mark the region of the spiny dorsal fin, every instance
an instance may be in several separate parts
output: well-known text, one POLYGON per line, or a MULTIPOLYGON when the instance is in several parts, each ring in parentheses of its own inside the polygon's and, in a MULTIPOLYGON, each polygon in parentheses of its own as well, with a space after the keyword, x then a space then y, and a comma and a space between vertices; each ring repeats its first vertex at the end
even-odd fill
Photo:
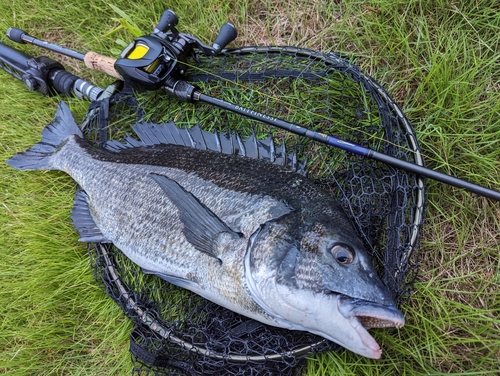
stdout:
POLYGON ((254 132, 252 130, 252 133, 250 137, 246 139, 242 140, 245 151, 245 155, 248 157, 256 159, 260 159, 259 157, 257 139, 254 132))
POLYGON ((254 131, 247 139, 242 139, 237 133, 233 133, 229 131, 222 133, 205 131, 198 125, 188 128, 179 128, 172 122, 166 123, 162 125, 148 122, 138 123, 132 127, 139 138, 139 140, 127 135, 124 140, 120 142, 113 140, 106 143, 105 148, 112 151, 118 152, 123 149, 164 144, 168 144, 179 145, 198 149, 215 151, 227 154, 232 154, 241 155, 256 159, 263 159, 279 165, 287 167, 294 171, 305 175, 305 161, 297 161, 297 156, 295 152, 287 153, 283 137, 281 144, 277 146, 270 134, 266 140, 258 140, 254 131))
POLYGON ((275 159, 273 162, 280 165, 285 165, 287 161, 287 155, 285 145, 285 140, 283 135, 281 144, 276 147, 276 145, 274 153, 275 153, 275 159))

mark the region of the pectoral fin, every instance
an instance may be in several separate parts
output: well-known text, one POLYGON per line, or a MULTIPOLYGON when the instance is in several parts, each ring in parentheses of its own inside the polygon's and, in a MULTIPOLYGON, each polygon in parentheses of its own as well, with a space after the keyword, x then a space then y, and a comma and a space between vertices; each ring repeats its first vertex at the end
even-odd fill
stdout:
POLYGON ((237 238, 241 237, 241 234, 233 231, 206 206, 195 197, 194 195, 187 191, 175 181, 163 175, 151 174, 151 178, 155 180, 169 198, 177 207, 179 211, 180 219, 184 226, 183 233, 186 238, 196 249, 218 259, 218 253, 215 246, 217 238, 221 233, 228 233, 237 238))

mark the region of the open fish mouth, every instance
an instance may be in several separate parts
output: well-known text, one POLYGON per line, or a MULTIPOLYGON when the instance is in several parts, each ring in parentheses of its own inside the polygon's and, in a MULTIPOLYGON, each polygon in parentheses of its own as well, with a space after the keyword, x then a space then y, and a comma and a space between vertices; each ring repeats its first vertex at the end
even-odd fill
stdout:
POLYGON ((344 297, 339 300, 339 309, 342 315, 348 320, 352 327, 357 333, 361 341, 365 347, 365 351, 364 355, 370 358, 380 359, 382 351, 379 345, 369 333, 367 329, 376 328, 383 328, 394 327, 399 329, 405 325, 405 319, 401 312, 394 306, 388 306, 373 302, 353 299, 344 297))
POLYGON ((394 327, 399 328, 403 327, 405 323, 404 315, 393 305, 386 305, 374 302, 342 296, 339 301, 339 305, 340 311, 346 318, 350 317, 356 317, 360 323, 365 329, 394 327))
POLYGON ((389 318, 385 317, 381 318, 374 314, 370 316, 354 316, 353 318, 358 321, 359 325, 353 325, 355 329, 359 335, 364 345, 369 349, 373 350, 374 354, 374 358, 378 359, 381 355, 382 351, 379 345, 371 335, 369 334, 368 329, 375 328, 385 328, 392 327, 399 328, 403 327, 405 322, 403 317, 393 317, 389 318))
POLYGON ((365 329, 378 328, 383 328, 394 327, 399 329, 404 326, 404 320, 393 320, 382 318, 375 317, 371 316, 357 316, 361 324, 365 329))

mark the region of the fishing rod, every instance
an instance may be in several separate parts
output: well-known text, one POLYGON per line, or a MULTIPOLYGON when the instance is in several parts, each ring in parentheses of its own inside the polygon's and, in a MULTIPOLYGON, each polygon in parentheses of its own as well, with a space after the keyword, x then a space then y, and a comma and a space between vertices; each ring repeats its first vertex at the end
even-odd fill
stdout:
POLYGON ((28 43, 83 61, 88 68, 101 71, 113 77, 118 78, 137 90, 154 90, 163 89, 177 99, 192 103, 203 102, 267 124, 333 147, 367 158, 381 162, 393 167, 460 188, 500 202, 500 192, 412 163, 391 156, 333 136, 324 134, 290 122, 235 104, 202 93, 200 89, 184 80, 188 65, 187 61, 189 57, 199 62, 195 49, 207 56, 215 56, 237 37, 237 31, 231 23, 224 24, 212 46, 205 45, 198 39, 190 35, 181 33, 175 28, 179 20, 172 10, 167 10, 163 14, 153 33, 137 38, 127 46, 116 60, 93 52, 82 53, 32 37, 22 30, 15 28, 9 28, 6 35, 16 43, 28 43))

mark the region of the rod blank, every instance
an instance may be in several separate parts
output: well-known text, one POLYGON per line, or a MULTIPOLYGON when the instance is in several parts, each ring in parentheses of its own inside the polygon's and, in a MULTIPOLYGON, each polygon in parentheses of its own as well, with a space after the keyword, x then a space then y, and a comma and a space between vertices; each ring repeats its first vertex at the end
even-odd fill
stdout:
POLYGON ((348 152, 379 161, 396 168, 401 169, 428 178, 454 186, 459 188, 463 188, 469 191, 500 202, 500 192, 489 189, 449 175, 412 163, 399 159, 335 137, 323 134, 295 124, 290 123, 256 111, 249 109, 197 92, 194 96, 197 100, 234 112, 247 117, 288 131, 295 134, 306 137, 318 142, 342 149, 348 152))
POLYGON ((6 33, 7 37, 13 41, 19 43, 24 44, 28 43, 72 58, 83 61, 88 68, 95 70, 101 71, 115 78, 122 79, 118 73, 114 68, 115 59, 90 51, 85 54, 54 44, 41 40, 31 36, 21 29, 15 28, 9 28, 6 33))

